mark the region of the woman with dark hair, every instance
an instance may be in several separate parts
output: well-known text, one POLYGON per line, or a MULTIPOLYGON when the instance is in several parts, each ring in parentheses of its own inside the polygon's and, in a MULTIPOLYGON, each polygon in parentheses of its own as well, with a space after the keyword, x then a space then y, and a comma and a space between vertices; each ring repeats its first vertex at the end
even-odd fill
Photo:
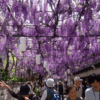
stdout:
POLYGON ((82 98, 78 97, 77 96, 77 92, 75 86, 71 85, 70 85, 66 88, 66 92, 69 97, 65 100, 84 100, 82 98))

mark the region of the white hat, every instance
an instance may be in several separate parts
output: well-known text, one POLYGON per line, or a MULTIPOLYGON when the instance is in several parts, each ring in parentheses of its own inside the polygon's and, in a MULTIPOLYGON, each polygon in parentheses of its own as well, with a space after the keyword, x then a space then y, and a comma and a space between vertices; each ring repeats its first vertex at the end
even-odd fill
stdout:
POLYGON ((79 77, 75 77, 74 80, 75 81, 84 81, 79 77))
POLYGON ((54 79, 50 78, 48 80, 47 78, 46 85, 49 87, 54 87, 54 79))

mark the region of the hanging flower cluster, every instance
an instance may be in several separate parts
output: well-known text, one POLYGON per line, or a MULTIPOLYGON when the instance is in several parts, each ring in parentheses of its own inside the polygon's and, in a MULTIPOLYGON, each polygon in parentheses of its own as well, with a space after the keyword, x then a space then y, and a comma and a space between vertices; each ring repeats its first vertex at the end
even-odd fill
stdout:
MULTIPOLYGON (((24 69, 24 71, 22 70, 18 72, 21 73, 26 72, 30 67, 31 71, 35 71, 43 75, 47 74, 47 70, 43 67, 43 62, 47 60, 47 66, 49 70, 54 75, 63 76, 63 72, 70 68, 72 73, 79 70, 79 69, 87 67, 88 64, 92 64, 100 59, 100 5, 100 1, 94 0, 79 0, 79 2, 76 2, 76 0, 22 0, 1 0, 0 3, 0 14, 1 12, 0 19, 0 53, 1 57, 7 57, 7 53, 10 52, 17 60, 13 62, 14 63, 9 65, 14 66, 15 66, 20 69, 24 69), (18 44, 19 37, 26 37, 26 51, 22 52, 23 53, 19 52, 19 42, 18 44), (41 63, 40 65, 36 65, 36 57, 37 53, 41 55, 41 63)), ((9 66, 11 70, 12 67, 9 66)))

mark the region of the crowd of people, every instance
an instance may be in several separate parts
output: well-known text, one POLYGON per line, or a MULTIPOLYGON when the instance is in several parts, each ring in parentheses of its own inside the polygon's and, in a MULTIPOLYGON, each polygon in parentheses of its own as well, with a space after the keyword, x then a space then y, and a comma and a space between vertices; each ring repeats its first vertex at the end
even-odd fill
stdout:
POLYGON ((59 81, 55 83, 53 78, 49 78, 45 81, 47 82, 43 82, 40 84, 36 82, 34 83, 30 81, 29 81, 25 83, 20 87, 20 91, 17 93, 16 93, 3 81, 0 82, 0 85, 2 89, 3 87, 7 89, 8 91, 13 97, 19 99, 17 100, 100 100, 100 79, 99 75, 98 75, 94 73, 88 76, 88 80, 86 81, 82 80, 80 77, 75 77, 74 79, 74 83, 72 84, 70 84, 66 82, 65 83, 61 81, 59 81), (67 96, 66 99, 64 97, 65 94, 67 96), (88 86, 87 84, 88 82, 88 86), (64 91, 65 89, 65 93, 64 91))

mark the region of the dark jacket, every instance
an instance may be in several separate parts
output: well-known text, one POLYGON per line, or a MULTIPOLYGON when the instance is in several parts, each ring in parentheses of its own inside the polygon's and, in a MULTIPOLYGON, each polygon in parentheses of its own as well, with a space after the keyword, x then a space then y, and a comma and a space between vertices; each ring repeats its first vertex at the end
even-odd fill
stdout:
MULTIPOLYGON (((20 95, 18 94, 20 93, 17 93, 13 92, 10 88, 8 91, 13 97, 18 99, 19 100, 26 100, 20 95)), ((30 100, 34 100, 35 94, 34 92, 30 91, 29 98, 30 100)))
POLYGON ((57 90, 57 82, 55 85, 55 89, 57 90))
POLYGON ((88 87, 83 87, 82 90, 82 94, 83 100, 85 97, 85 91, 87 88, 88 87))
POLYGON ((59 94, 63 94, 63 85, 61 85, 63 84, 59 85, 59 94))

